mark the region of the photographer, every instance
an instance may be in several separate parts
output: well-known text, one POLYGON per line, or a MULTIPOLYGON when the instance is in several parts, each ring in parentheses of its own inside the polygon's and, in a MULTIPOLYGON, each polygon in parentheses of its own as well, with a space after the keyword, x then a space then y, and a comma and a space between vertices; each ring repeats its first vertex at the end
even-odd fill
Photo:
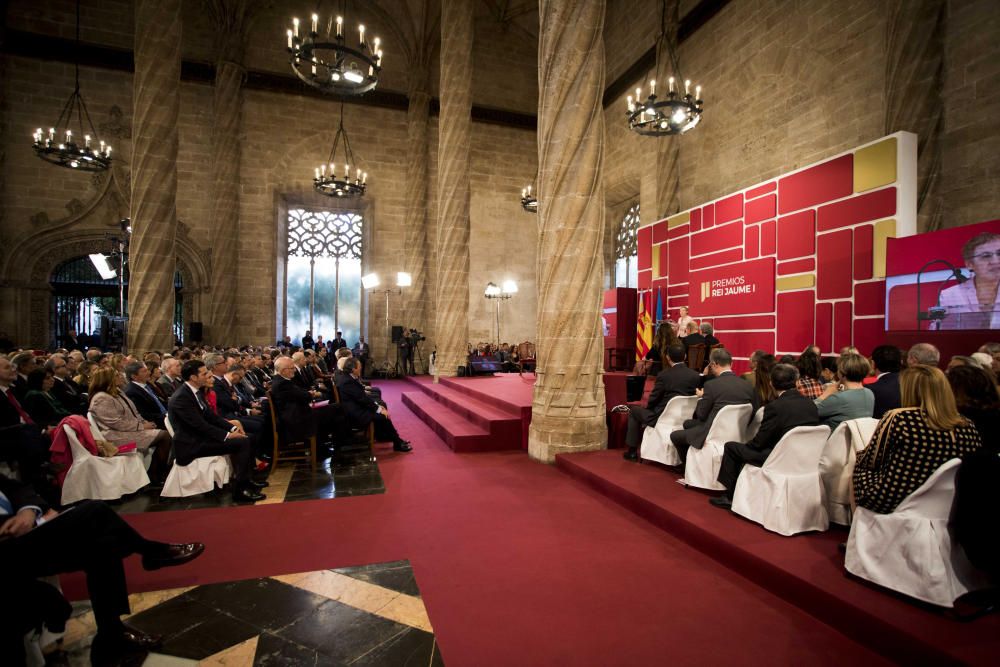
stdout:
POLYGON ((404 328, 403 335, 398 344, 400 373, 402 376, 416 374, 413 357, 414 353, 414 347, 416 343, 412 335, 412 329, 404 328))

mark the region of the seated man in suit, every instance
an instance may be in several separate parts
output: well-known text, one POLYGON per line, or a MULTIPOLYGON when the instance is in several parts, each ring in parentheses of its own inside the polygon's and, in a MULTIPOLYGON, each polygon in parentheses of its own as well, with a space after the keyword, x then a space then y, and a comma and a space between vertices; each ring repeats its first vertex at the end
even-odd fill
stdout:
POLYGON ((902 360, 902 355, 900 349, 893 345, 882 345, 875 348, 872 353, 872 359, 877 380, 865 386, 873 393, 875 398, 873 414, 874 419, 880 419, 887 412, 901 407, 899 376, 902 360))
POLYGON ((85 395, 85 390, 81 389, 72 379, 70 361, 65 355, 53 354, 45 363, 44 368, 52 372, 55 384, 50 392, 63 407, 72 414, 85 415, 87 410, 87 399, 85 395))
POLYGON ((22 480, 34 483, 39 478, 43 464, 48 461, 51 428, 43 428, 35 423, 25 410, 16 396, 12 385, 17 375, 14 365, 6 357, 0 356, 0 461, 14 462, 18 464, 22 480))
POLYGON ((4 588, 5 602, 0 607, 0 654, 9 665, 25 664, 23 636, 42 618, 56 626, 70 615, 69 605, 63 602, 64 611, 54 617, 51 612, 58 612, 61 593, 37 578, 84 570, 98 632, 91 646, 91 663, 95 665, 115 664, 128 654, 149 651, 159 643, 159 639, 122 624, 120 616, 130 612, 123 559, 132 554, 141 554, 143 567, 148 570, 184 564, 199 556, 205 548, 202 543, 174 544, 152 541, 143 537, 103 502, 87 500, 60 514, 53 510, 26 485, 0 475, 0 559, 5 575, 4 588), (56 607, 42 603, 52 600, 48 593, 55 597, 56 607))
POLYGON ((273 402, 279 426, 292 441, 303 441, 316 434, 320 442, 334 439, 343 423, 339 406, 332 404, 321 407, 313 407, 312 402, 321 396, 319 392, 302 389, 294 380, 296 372, 293 360, 288 357, 279 357, 275 363, 277 373, 272 382, 270 395, 273 402))
POLYGON ((337 386, 340 396, 341 405, 350 424, 356 428, 362 428, 373 422, 375 426, 375 439, 380 442, 392 441, 394 451, 407 452, 412 450, 411 445, 400 437, 389 417, 388 409, 377 402, 367 394, 360 380, 361 364, 357 359, 350 357, 344 361, 343 368, 344 374, 339 380, 337 386))
POLYGON ((181 362, 176 358, 167 358, 162 361, 161 366, 161 377, 157 381, 165 395, 169 398, 183 383, 180 378, 181 362))
POLYGON ((813 402, 795 389, 799 371, 790 364, 776 364, 770 372, 771 382, 778 396, 763 407, 763 419, 756 435, 748 443, 729 442, 725 444, 718 480, 727 489, 724 496, 709 499, 714 506, 731 508, 733 492, 744 464, 762 466, 775 446, 788 431, 799 426, 814 426, 819 424, 818 410, 813 402))
POLYGON ((144 420, 154 423, 157 429, 164 429, 164 418, 167 413, 167 408, 149 385, 150 372, 144 363, 136 361, 125 365, 125 376, 128 383, 125 389, 125 394, 134 404, 144 420))
POLYGON ((233 469, 232 495, 235 502, 255 502, 266 498, 258 490, 267 486, 267 482, 256 482, 252 479, 255 445, 254 439, 247 435, 237 420, 228 421, 213 413, 198 391, 207 385, 210 373, 201 360, 189 360, 182 366, 181 373, 184 384, 171 396, 168 406, 169 419, 174 430, 173 443, 177 465, 188 465, 196 458, 221 455, 230 455, 233 469))
POLYGON ((696 371, 687 367, 684 363, 685 351, 683 346, 676 344, 668 348, 667 367, 657 375, 654 387, 648 399, 646 408, 634 407, 630 410, 626 440, 628 448, 624 455, 625 460, 638 461, 638 450, 645 427, 655 425, 670 399, 676 396, 693 396, 700 385, 701 377, 696 371))
POLYGON ((686 459, 688 447, 700 449, 704 444, 707 435, 718 412, 727 405, 751 404, 754 412, 758 406, 758 397, 752 385, 734 374, 731 369, 732 358, 729 352, 721 347, 711 351, 707 373, 714 376, 713 381, 705 383, 704 390, 698 390, 698 394, 701 398, 696 407, 693 418, 685 421, 682 429, 672 432, 670 436, 682 459, 686 459))

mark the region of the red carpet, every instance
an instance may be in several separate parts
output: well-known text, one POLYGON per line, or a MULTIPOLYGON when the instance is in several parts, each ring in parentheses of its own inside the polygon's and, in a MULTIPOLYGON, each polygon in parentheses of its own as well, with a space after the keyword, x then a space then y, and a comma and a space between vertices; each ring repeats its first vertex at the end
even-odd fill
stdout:
MULTIPOLYGON (((398 428, 415 446, 414 454, 395 454, 380 444, 380 465, 388 491, 380 495, 266 506, 128 515, 128 520, 152 539, 206 541, 205 556, 184 567, 144 573, 134 557, 128 563, 131 590, 138 591, 402 559, 410 559, 447 665, 660 665, 672 660, 685 664, 879 664, 884 659, 799 609, 731 571, 551 467, 532 462, 520 451, 456 455, 398 401, 406 383, 380 382, 398 428)), ((67 577, 67 590, 79 596, 81 576, 67 577)))

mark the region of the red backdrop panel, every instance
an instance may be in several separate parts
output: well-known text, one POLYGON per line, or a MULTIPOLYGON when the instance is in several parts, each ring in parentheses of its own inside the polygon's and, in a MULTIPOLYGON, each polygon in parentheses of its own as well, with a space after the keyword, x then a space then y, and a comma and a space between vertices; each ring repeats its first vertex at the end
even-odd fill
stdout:
POLYGON ((791 292, 777 294, 777 350, 784 352, 803 350, 807 345, 812 344, 813 332, 813 321, 812 314, 815 297, 811 290, 791 292))
POLYGON ((885 308, 885 282, 879 281, 877 282, 865 283, 856 285, 854 295, 855 315, 859 316, 874 315, 880 315, 884 314, 885 308))
POLYGON ((741 332, 726 332, 718 335, 720 341, 733 357, 749 357, 755 350, 760 349, 770 352, 775 349, 775 335, 771 332, 762 332, 745 331, 741 332))
POLYGON ((664 243, 655 248, 655 251, 659 253, 659 270, 661 275, 668 276, 669 261, 668 244, 664 243))
POLYGON ((817 299, 827 299, 850 298, 852 294, 852 281, 850 268, 852 264, 852 230, 842 230, 837 232, 821 235, 818 240, 817 299))
POLYGON ((669 241, 668 260, 668 264, 670 268, 670 284, 684 283, 688 281, 688 265, 689 259, 688 238, 682 238, 669 241))
POLYGON ((702 213, 702 227, 706 228, 714 226, 715 222, 715 204, 709 204, 701 209, 702 213))
POLYGON ((683 237, 688 235, 691 230, 689 224, 684 224, 669 229, 668 234, 668 239, 673 239, 683 237))
POLYGON ((778 275, 786 275, 809 272, 815 271, 815 261, 812 257, 807 259, 793 260, 779 263, 777 268, 778 275))
POLYGON ((821 352, 828 353, 832 351, 833 304, 829 303, 817 303, 816 307, 815 338, 813 342, 820 348, 821 352))
POLYGON ((751 189, 746 192, 746 197, 748 200, 762 195, 766 193, 773 192, 776 188, 776 184, 775 180, 751 189))
POLYGON ((851 195, 853 191, 853 154, 849 154, 806 169, 786 177, 779 179, 779 213, 787 213, 851 195))
POLYGON ((739 222, 734 222, 697 233, 691 234, 691 255, 700 255, 738 246, 743 243, 743 224, 739 222))
POLYGON ((746 203, 745 224, 751 224, 775 217, 776 211, 776 196, 771 194, 746 203))
POLYGON ((748 259, 753 259, 759 256, 759 230, 757 226, 745 228, 744 246, 745 258, 748 259))
POLYGON ((716 202, 715 224, 719 225, 723 223, 738 219, 743 217, 743 194, 739 193, 716 202))
POLYGON ((690 276, 690 296, 692 307, 699 313, 710 314, 714 316, 774 312, 775 286, 774 259, 765 258, 697 271, 692 270, 690 276))
POLYGON ((637 286, 639 290, 644 290, 650 288, 652 284, 652 271, 650 270, 638 271, 637 286))
POLYGON ((771 220, 761 224, 760 229, 760 255, 772 255, 776 253, 775 230, 775 221, 771 220))
POLYGON ((837 352, 844 347, 851 345, 852 321, 852 304, 848 301, 837 302, 834 306, 834 343, 833 352, 837 352))
POLYGON ((896 187, 892 187, 862 195, 839 202, 820 207, 818 211, 818 228, 820 232, 880 219, 890 217, 896 213, 896 187))
POLYGON ((700 230, 701 226, 702 218, 702 212, 700 208, 690 210, 689 217, 692 232, 694 231, 700 230))
POLYGON ((728 330, 748 330, 763 329, 767 330, 775 328, 775 315, 751 315, 749 316, 727 317, 717 317, 715 320, 715 326, 717 330, 727 331, 728 330))
POLYGON ((690 259, 690 270, 702 269, 706 267, 715 266, 737 262, 743 259, 742 252, 742 248, 735 248, 735 249, 714 253, 695 258, 690 259))
POLYGON ((639 229, 637 233, 637 264, 639 272, 651 268, 651 262, 652 226, 648 226, 639 229))
POLYGON ((881 344, 885 341, 886 333, 884 330, 884 320, 880 318, 874 319, 855 319, 853 323, 853 343, 863 355, 870 355, 875 347, 881 344))
POLYGON ((779 218, 777 223, 778 243, 778 260, 791 259, 811 255, 815 252, 816 237, 815 226, 815 211, 807 210, 796 214, 779 218))
POLYGON ((666 220, 655 223, 653 226, 652 243, 655 244, 667 241, 669 228, 666 220))
POLYGON ((688 283, 684 283, 676 284, 671 284, 668 288, 668 296, 687 295, 689 287, 688 283))
POLYGON ((873 278, 873 225, 864 225, 854 228, 854 279, 859 281, 873 278))

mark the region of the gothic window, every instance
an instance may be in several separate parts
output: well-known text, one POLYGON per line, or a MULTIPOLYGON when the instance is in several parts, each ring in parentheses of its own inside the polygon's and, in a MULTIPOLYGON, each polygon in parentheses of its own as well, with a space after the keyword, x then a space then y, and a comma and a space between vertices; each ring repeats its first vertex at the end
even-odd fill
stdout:
POLYGON ((634 203, 626 212, 618 229, 615 239, 615 287, 637 287, 637 232, 640 220, 639 209, 639 203, 634 203))
POLYGON ((361 293, 360 277, 361 267, 363 217, 358 213, 296 209, 288 210, 286 330, 296 344, 308 329, 314 338, 323 336, 324 341, 332 339, 338 329, 342 331, 345 339, 353 345, 360 333, 361 293))

